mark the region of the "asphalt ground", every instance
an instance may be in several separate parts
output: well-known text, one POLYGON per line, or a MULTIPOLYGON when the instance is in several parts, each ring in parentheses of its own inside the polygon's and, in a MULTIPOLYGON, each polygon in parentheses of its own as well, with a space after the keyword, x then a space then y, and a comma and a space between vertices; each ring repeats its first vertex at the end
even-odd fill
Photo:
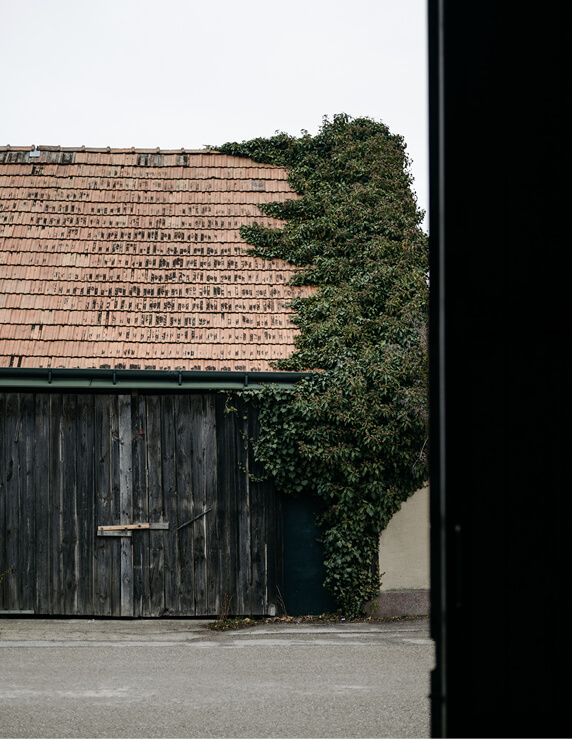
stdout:
POLYGON ((1 618, 0 623, 0 737, 115 737, 119 738, 170 737, 430 737, 429 675, 435 659, 427 619, 386 622, 271 623, 240 630, 212 631, 205 620, 118 620, 1 618))

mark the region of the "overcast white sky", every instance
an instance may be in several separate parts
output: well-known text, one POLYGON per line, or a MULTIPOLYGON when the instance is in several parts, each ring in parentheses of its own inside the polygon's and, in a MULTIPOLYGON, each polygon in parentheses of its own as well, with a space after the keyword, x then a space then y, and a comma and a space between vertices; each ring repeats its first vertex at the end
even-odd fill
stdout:
POLYGON ((315 134, 324 116, 344 112, 354 117, 368 116, 382 121, 407 141, 419 204, 426 211, 428 206, 428 177, 426 0, 146 0, 0 0, 2 95, 0 115, 0 145, 35 145, 194 148, 271 135, 278 130, 298 136, 303 128, 315 134))

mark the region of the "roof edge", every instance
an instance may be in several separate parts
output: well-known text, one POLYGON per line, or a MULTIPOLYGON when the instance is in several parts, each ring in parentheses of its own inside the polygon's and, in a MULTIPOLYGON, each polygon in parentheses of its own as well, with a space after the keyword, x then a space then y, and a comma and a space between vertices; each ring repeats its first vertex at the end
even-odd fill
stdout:
POLYGON ((161 154, 179 154, 183 153, 194 154, 219 154, 219 150, 211 148, 193 149, 182 148, 176 149, 164 149, 157 147, 146 148, 142 147, 89 147, 84 145, 80 146, 64 147, 58 145, 54 146, 42 145, 34 146, 36 145, 26 146, 0 145, 0 151, 31 151, 35 150, 57 152, 77 152, 100 153, 138 153, 161 154))
POLYGON ((309 372, 260 372, 173 370, 86 369, 52 368, 0 368, 0 391, 14 391, 18 390, 33 391, 40 390, 54 392, 62 391, 73 392, 89 391, 94 392, 127 392, 138 390, 163 391, 175 392, 194 390, 230 390, 259 389, 268 384, 278 384, 284 387, 292 387, 300 380, 313 374, 309 372))

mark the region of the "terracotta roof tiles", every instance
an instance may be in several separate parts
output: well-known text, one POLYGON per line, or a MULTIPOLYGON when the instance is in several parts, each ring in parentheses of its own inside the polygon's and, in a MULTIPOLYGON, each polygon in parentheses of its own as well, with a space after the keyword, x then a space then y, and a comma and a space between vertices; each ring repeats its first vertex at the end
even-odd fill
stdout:
POLYGON ((267 371, 272 361, 289 355, 296 333, 287 305, 292 296, 308 293, 287 284, 297 270, 279 259, 269 262, 248 256, 238 228, 246 224, 279 225, 276 221, 260 214, 259 203, 296 197, 288 184, 285 169, 211 151, 42 147, 34 152, 32 147, 0 147, 0 366, 267 371))

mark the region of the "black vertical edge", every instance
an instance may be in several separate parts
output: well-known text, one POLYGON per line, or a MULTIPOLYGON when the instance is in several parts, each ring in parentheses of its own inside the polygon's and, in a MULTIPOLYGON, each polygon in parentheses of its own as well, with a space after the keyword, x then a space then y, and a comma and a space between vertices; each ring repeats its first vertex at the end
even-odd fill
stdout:
POLYGON ((568 582, 572 561, 568 532, 571 513, 567 451, 572 445, 570 364, 571 356, 569 281, 572 270, 568 217, 570 141, 566 101, 569 96, 571 38, 563 1, 550 0, 535 12, 520 12, 513 4, 492 0, 476 3, 429 0, 430 71, 431 400, 432 632, 438 652, 432 680, 432 736, 570 736, 572 730, 565 675, 572 657, 565 629, 571 606, 568 582))
POLYGON ((444 185, 443 142, 444 135, 443 104, 443 19, 442 0, 428 0, 429 105, 429 204, 430 262, 430 387, 429 391, 430 415, 430 509, 431 531, 431 633, 436 648, 436 664, 431 675, 431 735, 435 737, 446 737, 446 630, 446 609, 445 604, 446 582, 444 571, 446 558, 445 521, 446 514, 444 494, 445 424, 444 404, 445 400, 445 370, 443 355, 445 345, 444 324, 444 312, 445 300, 443 232, 443 199, 441 190, 444 185))

